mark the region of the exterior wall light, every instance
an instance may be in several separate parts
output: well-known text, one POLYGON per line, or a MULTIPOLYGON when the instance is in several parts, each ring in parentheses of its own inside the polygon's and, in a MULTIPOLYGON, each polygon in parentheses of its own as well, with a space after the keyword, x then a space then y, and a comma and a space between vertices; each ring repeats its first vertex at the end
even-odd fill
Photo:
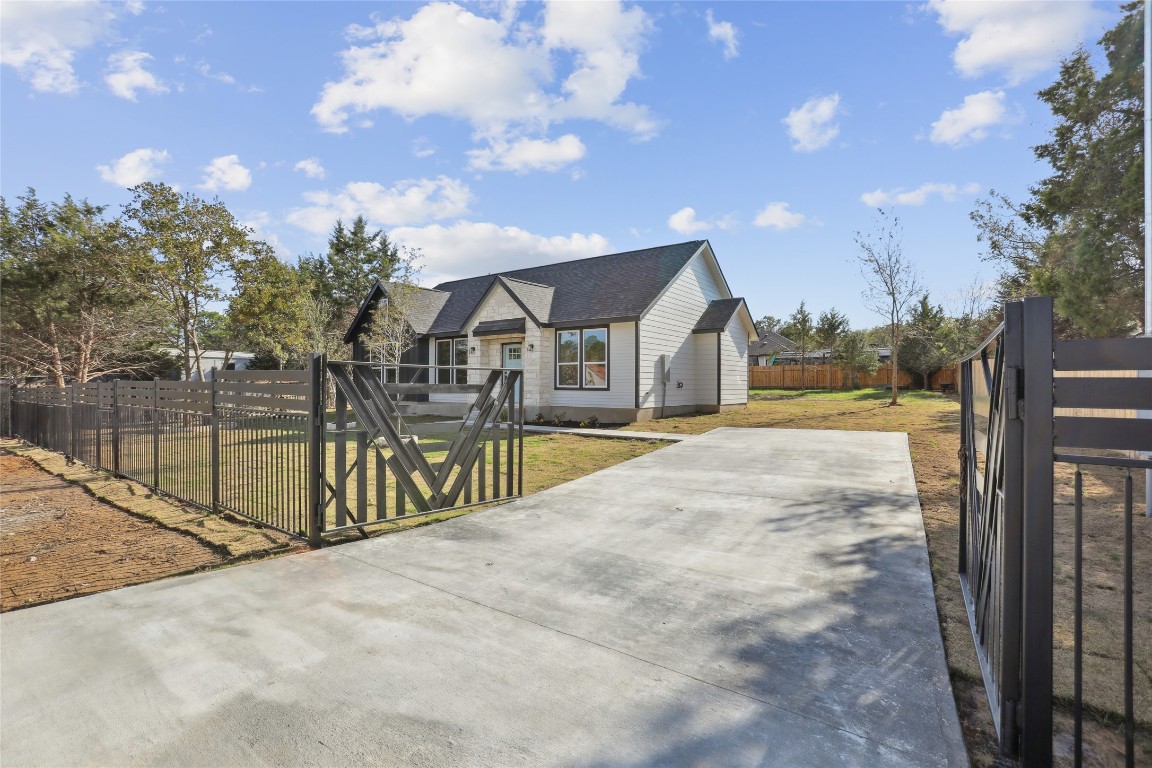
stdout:
POLYGON ((534 351, 534 345, 533 343, 529 343, 527 347, 528 351, 534 351))
POLYGON ((471 346, 469 349, 470 354, 476 354, 477 350, 476 346, 471 346))

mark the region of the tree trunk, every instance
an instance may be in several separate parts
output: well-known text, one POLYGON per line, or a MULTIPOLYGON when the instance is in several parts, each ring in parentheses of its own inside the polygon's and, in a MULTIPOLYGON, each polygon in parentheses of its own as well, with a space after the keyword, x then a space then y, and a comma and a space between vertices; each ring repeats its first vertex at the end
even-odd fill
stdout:
POLYGON ((889 405, 894 406, 898 404, 898 356, 897 345, 893 344, 891 351, 891 399, 889 405))

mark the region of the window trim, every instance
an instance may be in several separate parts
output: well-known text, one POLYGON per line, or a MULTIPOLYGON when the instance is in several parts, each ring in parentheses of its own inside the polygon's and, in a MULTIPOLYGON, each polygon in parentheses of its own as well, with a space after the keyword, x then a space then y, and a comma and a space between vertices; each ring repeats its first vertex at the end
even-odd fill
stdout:
POLYGON ((605 392, 611 390, 611 330, 609 324, 574 327, 557 328, 554 332, 554 362, 553 366, 554 380, 554 390, 561 391, 576 391, 605 392), (589 331, 600 331, 604 331, 605 337, 605 386, 601 387, 589 386, 584 386, 584 332, 589 331), (559 335, 566 332, 575 332, 579 334, 578 360, 575 364, 578 370, 577 385, 560 385, 559 378, 560 362, 559 358, 560 344, 559 335))
POLYGON ((467 354, 469 341, 467 336, 452 336, 450 337, 433 337, 432 344, 431 357, 436 374, 434 383, 441 384, 448 384, 467 383, 467 368, 469 363, 466 361, 463 366, 456 363, 455 353, 457 342, 463 341, 465 353, 467 354), (438 351, 440 342, 446 342, 450 344, 450 357, 451 363, 447 365, 440 365, 438 351), (440 371, 449 371, 449 382, 440 382, 440 371), (465 371, 464 376, 464 381, 458 381, 457 372, 462 369, 465 371))

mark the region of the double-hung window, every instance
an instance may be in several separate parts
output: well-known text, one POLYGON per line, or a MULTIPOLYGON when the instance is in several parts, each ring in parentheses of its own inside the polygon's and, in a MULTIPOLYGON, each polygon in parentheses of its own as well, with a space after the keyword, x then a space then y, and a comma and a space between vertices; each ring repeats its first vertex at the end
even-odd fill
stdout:
POLYGON ((468 341, 467 337, 436 339, 436 351, 437 383, 444 384, 462 384, 467 383, 468 347, 468 341))
POLYGON ((596 328, 557 330, 556 335, 556 388, 593 389, 608 389, 608 329, 604 327, 596 328))

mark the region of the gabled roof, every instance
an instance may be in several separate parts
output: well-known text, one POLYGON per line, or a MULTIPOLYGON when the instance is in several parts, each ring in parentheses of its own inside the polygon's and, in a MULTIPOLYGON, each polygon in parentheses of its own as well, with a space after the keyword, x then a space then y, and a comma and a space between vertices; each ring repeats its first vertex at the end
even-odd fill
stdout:
POLYGON ((795 346, 793 342, 780 334, 773 331, 766 331, 761 333, 758 340, 750 343, 749 348, 749 356, 756 356, 769 355, 777 352, 794 350, 795 346))
MULTIPOLYGON (((426 334, 450 296, 440 291, 418 287, 405 286, 405 289, 413 289, 412 304, 407 313, 407 319, 414 332, 419 335, 426 334)), ((377 301, 387 293, 393 284, 378 280, 362 303, 344 338, 344 343, 351 343, 361 328, 368 320, 377 301)))
POLYGON ((717 299, 710 302, 695 325, 692 332, 696 334, 706 333, 723 332, 732 318, 744 303, 744 298, 717 299))
POLYGON ((499 276, 504 284, 542 324, 553 326, 574 325, 589 321, 634 320, 644 312, 687 263, 707 241, 691 241, 683 243, 511 271, 439 284, 435 290, 451 294, 428 332, 432 335, 449 335, 462 332, 469 318, 499 276))

